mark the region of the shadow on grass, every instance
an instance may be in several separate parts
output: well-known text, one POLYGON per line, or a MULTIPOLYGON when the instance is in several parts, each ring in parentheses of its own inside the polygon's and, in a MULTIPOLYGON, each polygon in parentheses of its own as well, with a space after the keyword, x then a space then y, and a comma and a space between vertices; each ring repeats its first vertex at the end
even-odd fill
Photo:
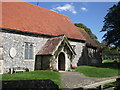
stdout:
POLYGON ((91 65, 89 66, 94 66, 100 68, 107 68, 116 69, 120 70, 120 63, 116 62, 112 62, 114 63, 104 63, 97 65, 91 65))
POLYGON ((20 90, 24 89, 31 90, 36 89, 34 90, 38 89, 36 90, 42 90, 40 89, 45 90, 59 90, 59 89, 58 85, 53 82, 52 80, 46 79, 47 80, 43 79, 45 80, 13 80, 1 81, 2 83, 2 88, 3 90, 7 90, 14 89, 12 90, 20 89, 20 90))

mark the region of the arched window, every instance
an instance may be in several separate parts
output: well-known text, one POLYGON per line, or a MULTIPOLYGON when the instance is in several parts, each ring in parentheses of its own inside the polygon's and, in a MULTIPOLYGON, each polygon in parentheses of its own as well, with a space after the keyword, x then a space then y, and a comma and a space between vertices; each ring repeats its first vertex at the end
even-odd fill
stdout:
POLYGON ((24 56, 25 54, 25 59, 33 59, 33 45, 28 43, 25 43, 25 52, 24 56))
POLYGON ((27 42, 25 45, 25 59, 28 59, 29 55, 28 56, 29 51, 29 47, 27 42))
POLYGON ((29 49, 29 59, 33 59, 33 46, 34 45, 30 44, 29 49))

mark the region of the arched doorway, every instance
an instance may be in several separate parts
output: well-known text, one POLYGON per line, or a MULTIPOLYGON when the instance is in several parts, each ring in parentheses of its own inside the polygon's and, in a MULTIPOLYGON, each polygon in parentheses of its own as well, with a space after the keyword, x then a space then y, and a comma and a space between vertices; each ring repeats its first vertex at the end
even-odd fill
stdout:
POLYGON ((62 52, 61 52, 58 57, 58 69, 61 70, 65 70, 65 54, 62 52))

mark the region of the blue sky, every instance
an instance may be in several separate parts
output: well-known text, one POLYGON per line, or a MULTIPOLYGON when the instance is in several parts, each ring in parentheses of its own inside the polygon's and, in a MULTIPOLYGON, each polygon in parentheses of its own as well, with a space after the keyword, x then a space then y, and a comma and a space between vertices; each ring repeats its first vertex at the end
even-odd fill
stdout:
MULTIPOLYGON (((47 9, 52 10, 59 13, 63 14, 67 16, 71 19, 73 23, 82 23, 87 26, 87 27, 91 29, 92 32, 97 36, 99 41, 101 42, 102 41, 102 37, 104 34, 104 32, 100 32, 100 30, 101 30, 103 26, 103 22, 104 18, 108 11, 107 10, 115 4, 118 2, 39 2, 39 6, 47 9)), ((37 5, 37 2, 30 2, 33 4, 37 5)))

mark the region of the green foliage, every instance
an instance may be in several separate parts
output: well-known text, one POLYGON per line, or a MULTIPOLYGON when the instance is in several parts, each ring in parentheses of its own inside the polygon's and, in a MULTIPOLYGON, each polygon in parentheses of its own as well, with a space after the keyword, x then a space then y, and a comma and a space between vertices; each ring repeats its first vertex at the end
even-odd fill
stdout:
POLYGON ((111 49, 107 47, 103 49, 105 50, 102 51, 102 55, 112 55, 119 54, 119 51, 116 49, 111 49))
POLYGON ((69 45, 68 40, 65 36, 61 44, 58 48, 56 52, 55 53, 55 57, 56 59, 59 53, 62 49, 67 53, 69 60, 70 58, 71 62, 74 57, 74 54, 72 53, 71 52, 68 47, 67 45, 68 43, 69 45), (64 50, 63 48, 64 46, 64 50))
POLYGON ((56 52, 55 53, 55 57, 56 59, 58 55, 61 50, 62 50, 66 43, 64 42, 68 39, 64 38, 61 44, 58 48, 56 52))
POLYGON ((82 73, 87 76, 91 77, 95 77, 99 78, 104 77, 108 77, 117 76, 118 74, 118 70, 113 68, 110 68, 106 67, 108 68, 102 67, 88 66, 80 66, 76 68, 76 71, 82 73), (108 73, 105 73, 106 72, 108 73))
POLYGON ((120 1, 119 3, 115 5, 108 9, 110 10, 108 12, 104 19, 104 25, 102 29, 102 31, 105 31, 107 33, 102 37, 105 39, 103 40, 107 42, 107 45, 116 45, 114 46, 119 47, 120 45, 120 1))
POLYGON ((60 86, 58 87, 62 87, 60 77, 60 73, 58 72, 51 71, 45 70, 43 71, 41 70, 39 71, 25 72, 21 73, 9 74, 3 74, 2 76, 2 80, 30 80, 39 79, 37 80, 42 79, 49 79, 53 81, 58 85, 60 86))
POLYGON ((106 59, 101 61, 104 63, 109 63, 120 62, 120 60, 114 60, 106 59))
POLYGON ((105 48, 102 52, 102 55, 110 55, 111 53, 110 49, 109 48, 105 48))
POLYGON ((120 85, 120 81, 116 81, 114 82, 108 83, 103 86, 103 88, 107 88, 119 86, 120 85))
POLYGON ((95 42, 99 48, 101 45, 101 43, 96 39, 98 39, 97 36, 92 33, 91 29, 84 25, 85 24, 80 23, 76 23, 75 26, 79 27, 84 29, 95 42))
POLYGON ((75 26, 82 28, 88 33, 93 40, 97 40, 96 34, 95 36, 91 31, 92 30, 83 24, 81 23, 75 23, 75 26))

